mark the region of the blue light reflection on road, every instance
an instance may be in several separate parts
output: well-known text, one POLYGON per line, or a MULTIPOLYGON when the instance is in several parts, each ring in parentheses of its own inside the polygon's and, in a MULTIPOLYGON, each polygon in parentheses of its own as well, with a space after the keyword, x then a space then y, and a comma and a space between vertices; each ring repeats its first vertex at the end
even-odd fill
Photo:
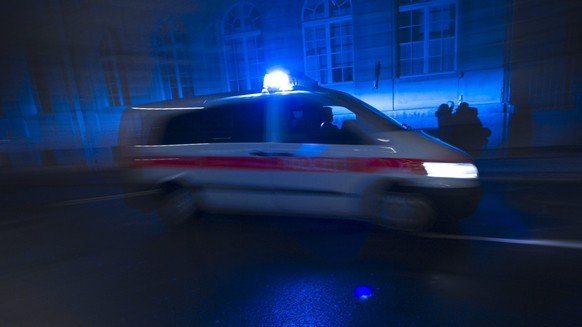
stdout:
POLYGON ((354 296, 359 300, 366 300, 370 298, 373 294, 373 288, 372 286, 364 285, 359 285, 361 286, 357 286, 354 290, 354 296))
MULTIPOLYGON (((252 300, 246 299, 240 307, 236 310, 239 321, 243 321, 249 326, 267 325, 272 326, 347 326, 352 324, 356 318, 361 314, 362 306, 368 304, 373 292, 373 287, 365 285, 355 286, 353 276, 330 274, 319 274, 307 275, 302 274, 264 282, 255 292, 252 300), (364 305, 363 299, 367 300, 364 305)), ((220 325, 229 325, 231 321, 218 319, 220 325)))

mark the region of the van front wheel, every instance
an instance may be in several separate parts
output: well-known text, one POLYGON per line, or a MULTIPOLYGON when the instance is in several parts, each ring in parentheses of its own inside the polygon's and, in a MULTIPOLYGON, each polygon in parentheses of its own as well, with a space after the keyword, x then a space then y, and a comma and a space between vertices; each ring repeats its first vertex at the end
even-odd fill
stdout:
POLYGON ((429 229, 435 224, 436 214, 432 201, 426 197, 419 194, 388 191, 376 194, 375 218, 375 223, 380 226, 391 229, 415 232, 424 231, 429 229))
POLYGON ((176 226, 184 224, 192 218, 200 213, 200 209, 193 191, 184 187, 176 187, 164 192, 163 193, 158 209, 158 214, 161 221, 168 226, 176 226))

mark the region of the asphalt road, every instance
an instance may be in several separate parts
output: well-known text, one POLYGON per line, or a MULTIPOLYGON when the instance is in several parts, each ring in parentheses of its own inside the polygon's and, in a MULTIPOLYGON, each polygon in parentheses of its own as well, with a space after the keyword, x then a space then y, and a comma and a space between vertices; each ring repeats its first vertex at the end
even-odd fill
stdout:
POLYGON ((364 223, 279 217, 210 216, 177 230, 169 230, 159 223, 155 214, 128 208, 121 198, 115 171, 90 174, 65 171, 58 174, 29 174, 24 178, 13 176, 4 179, 1 185, 0 240, 0 326, 516 326, 578 326, 582 320, 582 286, 581 282, 582 264, 582 185, 574 178, 540 180, 537 174, 518 179, 498 178, 492 173, 484 180, 485 195, 475 215, 453 226, 442 226, 429 233, 405 234, 378 229, 364 223))

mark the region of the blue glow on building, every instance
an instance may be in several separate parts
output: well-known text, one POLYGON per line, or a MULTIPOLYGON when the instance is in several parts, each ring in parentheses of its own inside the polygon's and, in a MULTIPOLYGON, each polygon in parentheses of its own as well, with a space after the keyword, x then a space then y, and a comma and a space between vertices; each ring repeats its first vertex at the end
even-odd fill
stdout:
POLYGON ((268 67, 283 66, 318 81, 320 85, 353 94, 414 129, 438 130, 436 111, 440 104, 465 102, 477 109, 480 122, 491 131, 484 149, 580 143, 582 139, 581 53, 582 23, 575 14, 582 5, 574 1, 548 3, 540 0, 523 5, 524 0, 495 0, 484 3, 474 0, 439 0, 414 2, 399 0, 375 1, 311 1, 257 0, 253 1, 221 0, 192 4, 191 8, 173 1, 145 5, 134 0, 122 0, 123 5, 114 7, 83 0, 73 13, 57 3, 45 4, 42 10, 16 6, 4 26, 19 26, 22 21, 32 22, 30 28, 5 34, 5 47, 0 67, 3 74, 0 86, 0 135, 7 150, 2 166, 21 166, 24 151, 30 154, 30 165, 84 163, 98 165, 109 161, 111 149, 116 145, 120 112, 126 107, 167 99, 229 91, 259 89, 268 67), (532 37, 531 29, 547 31, 532 37), (141 8, 139 16, 134 11, 141 8))

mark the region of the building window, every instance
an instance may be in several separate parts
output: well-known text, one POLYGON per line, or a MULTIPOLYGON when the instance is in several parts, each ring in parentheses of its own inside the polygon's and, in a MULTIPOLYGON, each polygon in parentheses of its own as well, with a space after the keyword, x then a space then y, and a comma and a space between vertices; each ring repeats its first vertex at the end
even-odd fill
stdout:
POLYGON ((228 87, 230 91, 234 91, 254 89, 260 90, 262 86, 262 78, 265 71, 264 64, 263 45, 261 32, 262 24, 260 15, 256 7, 249 3, 241 2, 230 9, 225 17, 222 28, 225 56, 226 62, 228 87))
POLYGON ((354 81, 353 70, 353 35, 352 8, 350 0, 307 0, 304 5, 303 12, 303 25, 305 64, 305 71, 308 76, 322 84, 354 81))
POLYGON ((156 40, 156 47, 163 87, 166 99, 172 99, 181 98, 194 95, 192 72, 191 66, 187 54, 187 49, 186 34, 183 25, 173 20, 162 25, 156 40))
POLYGON ((107 97, 109 106, 119 106, 128 105, 129 101, 126 90, 124 77, 122 72, 122 68, 118 60, 117 51, 117 44, 111 34, 109 34, 103 38, 100 45, 100 57, 101 68, 104 75, 105 85, 106 83, 107 97))
POLYGON ((457 9, 456 1, 448 0, 400 0, 397 19, 398 29, 399 76, 407 76, 451 72, 456 69, 457 9))

